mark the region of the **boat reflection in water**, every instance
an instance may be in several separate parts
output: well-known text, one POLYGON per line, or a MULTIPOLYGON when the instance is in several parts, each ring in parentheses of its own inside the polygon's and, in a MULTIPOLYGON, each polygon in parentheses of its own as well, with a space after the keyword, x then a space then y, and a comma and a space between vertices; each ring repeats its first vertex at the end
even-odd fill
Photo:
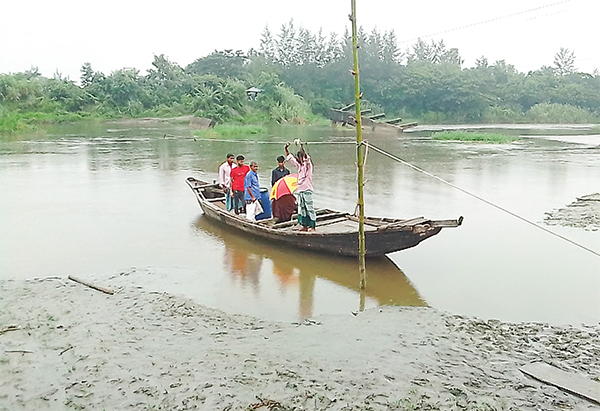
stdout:
MULTIPOLYGON (((265 283, 275 283, 280 293, 298 292, 298 313, 301 318, 309 318, 315 315, 314 306, 335 305, 338 298, 340 304, 345 304, 348 292, 352 293, 356 302, 351 309, 358 309, 361 296, 359 288, 358 265, 356 259, 335 257, 283 246, 254 237, 242 235, 239 231, 213 221, 202 215, 194 222, 194 229, 222 241, 225 249, 223 253, 223 266, 236 286, 252 290, 251 293, 258 296, 265 283), (334 287, 324 294, 315 292, 315 285, 320 281, 331 282, 334 287), (335 292, 342 286, 344 292, 335 292)), ((362 296, 362 307, 366 299, 366 308, 382 305, 407 306, 423 306, 427 305, 407 279, 402 271, 387 257, 376 257, 367 260, 367 288, 362 296)), ((333 311, 326 309, 316 314, 333 311)), ((346 312, 334 309, 333 312, 346 312)))

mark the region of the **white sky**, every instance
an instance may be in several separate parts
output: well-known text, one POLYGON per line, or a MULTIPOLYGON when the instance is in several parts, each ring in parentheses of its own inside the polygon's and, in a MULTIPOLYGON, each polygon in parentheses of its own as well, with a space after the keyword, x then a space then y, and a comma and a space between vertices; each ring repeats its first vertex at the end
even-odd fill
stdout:
MULTIPOLYGON (((195 1, 175 0, 156 2, 133 0, 102 0, 98 1, 64 0, 0 0, 0 73, 19 72, 36 65, 43 75, 51 77, 56 70, 74 80, 79 80, 79 69, 84 62, 90 62, 93 69, 107 74, 122 67, 135 67, 143 72, 150 67, 154 54, 164 54, 172 61, 184 66, 214 50, 259 48, 260 35, 267 24, 273 34, 277 34, 282 24, 293 18, 296 27, 302 26, 316 33, 320 27, 326 35, 333 31, 341 35, 349 24, 350 0, 306 0, 300 1, 264 0, 200 0, 195 1)), ((401 49, 405 49, 421 37, 429 41, 443 39, 447 47, 456 47, 465 61, 465 67, 473 67, 475 59, 485 55, 490 63, 503 59, 523 72, 553 64, 554 55, 562 46, 575 52, 577 69, 590 73, 600 66, 597 25, 600 14, 600 0, 421 0, 417 1, 381 0, 357 0, 357 23, 369 31, 376 27, 381 32, 394 29, 401 49)))

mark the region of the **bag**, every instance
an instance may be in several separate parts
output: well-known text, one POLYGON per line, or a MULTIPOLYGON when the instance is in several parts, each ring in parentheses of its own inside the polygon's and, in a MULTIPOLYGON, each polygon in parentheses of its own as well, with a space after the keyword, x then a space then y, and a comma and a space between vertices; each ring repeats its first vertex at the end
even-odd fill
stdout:
POLYGON ((256 221, 256 216, 264 212, 261 204, 260 201, 256 200, 257 201, 251 202, 252 203, 246 205, 246 216, 248 220, 252 221, 256 221))

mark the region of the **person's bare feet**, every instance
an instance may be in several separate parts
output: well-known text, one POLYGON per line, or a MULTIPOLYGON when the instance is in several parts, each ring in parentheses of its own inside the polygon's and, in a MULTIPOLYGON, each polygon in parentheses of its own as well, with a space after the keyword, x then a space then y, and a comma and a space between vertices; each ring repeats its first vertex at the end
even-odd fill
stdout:
POLYGON ((310 227, 312 228, 308 228, 306 231, 311 232, 315 232, 316 230, 317 229, 310 227))

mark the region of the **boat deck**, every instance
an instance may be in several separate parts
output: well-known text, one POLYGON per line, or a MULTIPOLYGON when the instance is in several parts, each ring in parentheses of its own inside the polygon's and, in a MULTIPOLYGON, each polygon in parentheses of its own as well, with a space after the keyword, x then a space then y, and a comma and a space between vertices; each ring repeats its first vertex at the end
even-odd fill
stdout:
MULTIPOLYGON (((325 209, 320 209, 316 211, 317 217, 317 227, 319 234, 345 234, 358 232, 358 218, 347 213, 343 213, 325 209)), ((420 217, 407 220, 375 219, 366 217, 364 227, 365 232, 378 231, 386 228, 406 226, 412 227, 421 223, 428 222, 424 217, 420 217)), ((272 218, 255 221, 257 223, 282 232, 294 232, 299 230, 300 226, 297 219, 298 215, 294 214, 290 221, 284 221, 276 222, 272 218)), ((224 199, 211 199, 211 203, 225 211, 225 203, 224 199)))

